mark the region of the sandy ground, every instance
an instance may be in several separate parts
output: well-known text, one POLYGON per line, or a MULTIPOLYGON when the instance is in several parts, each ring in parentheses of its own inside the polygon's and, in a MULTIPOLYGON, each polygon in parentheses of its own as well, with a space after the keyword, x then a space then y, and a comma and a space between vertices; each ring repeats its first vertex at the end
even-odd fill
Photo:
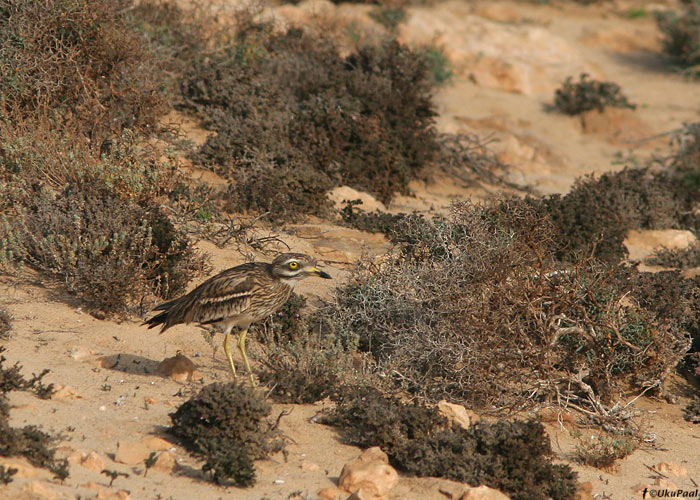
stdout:
MULTIPOLYGON (((52 481, 50 473, 14 459, 0 459, 0 463, 22 466, 19 474, 9 486, 0 488, 1 498, 124 498, 145 499, 260 499, 313 498, 318 489, 333 486, 343 465, 361 452, 340 442, 336 432, 312 419, 328 402, 311 405, 274 405, 273 415, 288 409, 292 414, 282 419, 281 429, 293 439, 287 455, 256 463, 259 483, 248 489, 218 487, 202 479, 197 463, 175 444, 170 449, 180 466, 176 472, 152 470, 144 477, 144 466, 114 462, 119 443, 136 443, 153 436, 166 437, 163 429, 171 423, 168 415, 206 383, 229 379, 222 348, 213 355, 212 346, 196 327, 178 325, 162 336, 140 325, 137 319, 120 323, 96 319, 82 310, 78 302, 38 276, 20 282, 6 276, 0 280, 0 305, 14 316, 12 336, 5 343, 9 363, 20 362, 26 375, 50 368, 46 381, 66 387, 52 400, 41 400, 28 393, 11 393, 13 426, 32 424, 64 438, 58 442, 60 456, 96 452, 105 468, 130 474, 116 479, 113 485, 98 470, 75 464, 64 484, 52 481), (181 351, 198 365, 199 380, 181 383, 154 373, 159 362, 181 351)), ((552 95, 524 95, 478 85, 462 73, 435 95, 440 115, 437 122, 440 130, 469 132, 497 139, 492 148, 512 165, 511 179, 528 183, 540 193, 566 192, 578 176, 621 168, 617 158, 631 154, 641 158, 667 151, 667 139, 644 140, 698 120, 699 85, 671 72, 668 62, 657 54, 660 36, 650 15, 635 20, 617 13, 652 2, 620 2, 604 8, 573 5, 539 5, 535 2, 466 2, 470 9, 494 6, 518 16, 522 23, 539 25, 567 41, 601 77, 616 81, 639 109, 623 117, 622 128, 640 132, 632 141, 612 135, 619 115, 608 115, 599 131, 584 130, 579 120, 548 111, 552 95), (604 42, 590 33, 613 33, 604 42)), ((591 481, 595 498, 638 499, 645 485, 694 490, 700 482, 700 427, 682 420, 682 409, 695 389, 676 376, 669 382, 678 399, 677 404, 642 397, 633 404, 643 413, 642 424, 653 440, 607 471, 570 463, 576 444, 569 421, 550 416, 546 424, 558 459, 572 464, 582 482, 591 481), (656 474, 650 469, 665 461, 685 467, 686 475, 656 474)), ((298 290, 310 297, 312 304, 333 292, 331 287, 343 281, 352 262, 364 252, 378 254, 389 247, 383 237, 337 227, 322 221, 311 221, 274 234, 296 251, 311 253, 328 262, 325 269, 334 276, 335 282, 306 280, 298 290)), ((413 183, 414 195, 397 198, 388 210, 443 210, 454 198, 482 199, 499 188, 466 186, 437 174, 427 183, 413 183)), ((447 499, 439 490, 458 491, 457 483, 429 478, 415 479, 402 477, 391 499, 447 499)), ((222 249, 201 241, 200 248, 209 253, 215 271, 243 263, 246 257, 234 246, 222 249)), ((253 337, 249 345, 253 356, 259 348, 253 337)), ((496 16, 498 11, 487 10, 483 16, 496 16)), ((592 431, 578 428, 584 438, 592 431)))

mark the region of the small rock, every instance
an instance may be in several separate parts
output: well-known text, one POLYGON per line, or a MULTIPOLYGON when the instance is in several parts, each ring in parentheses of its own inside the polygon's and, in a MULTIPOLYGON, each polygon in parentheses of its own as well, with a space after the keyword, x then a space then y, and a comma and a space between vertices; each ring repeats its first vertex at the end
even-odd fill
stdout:
POLYGON ((81 466, 89 470, 100 472, 105 469, 105 461, 101 457, 96 451, 92 451, 84 457, 80 463, 81 466))
POLYGON ((104 500, 132 500, 129 492, 125 490, 114 491, 97 483, 93 482, 83 484, 79 487, 93 490, 97 492, 97 499, 104 500))
POLYGON ((121 441, 117 445, 117 452, 113 461, 128 465, 133 465, 142 464, 149 455, 151 450, 147 446, 142 443, 138 443, 121 441))
POLYGON ((438 411, 447 418, 450 423, 458 425, 466 429, 468 429, 471 425, 479 420, 478 415, 472 411, 467 409, 461 405, 450 403, 443 399, 438 402, 438 411))
POLYGON ((48 500, 58 500, 61 496, 58 491, 53 488, 47 484, 42 482, 37 481, 33 481, 24 485, 22 491, 27 493, 33 498, 37 498, 48 500))
POLYGON ((593 491, 593 486, 591 482, 587 481, 588 482, 580 483, 578 486, 574 496, 575 500, 594 500, 593 491))
POLYGON ((141 442, 149 449, 153 451, 166 451, 175 446, 172 443, 162 438, 155 436, 154 436, 143 439, 141 442))
POLYGON ((348 186, 340 186, 329 191, 327 195, 328 199, 333 203, 337 209, 341 209, 345 207, 345 200, 353 201, 359 199, 362 203, 357 207, 366 212, 372 212, 377 210, 382 211, 386 211, 386 208, 384 204, 377 200, 370 194, 356 190, 348 186))
POLYGON ((317 464, 309 462, 303 462, 300 466, 301 470, 305 472, 315 472, 319 470, 320 470, 320 466, 317 464))
POLYGON ((7 469, 13 468, 17 470, 14 476, 16 478, 32 478, 37 476, 39 469, 30 464, 26 459, 20 458, 6 458, 2 457, 0 460, 0 466, 3 466, 7 469))
POLYGON ((179 352, 176 356, 164 359, 158 366, 157 371, 160 375, 171 378, 178 381, 183 382, 191 381, 196 371, 197 366, 187 357, 179 352))
POLYGON ((338 483, 339 488, 354 492, 363 500, 378 499, 386 496, 389 492, 398 482, 398 475, 395 469, 388 464, 388 456, 378 447, 373 447, 368 449, 357 458, 343 467, 338 483), (360 494, 357 490, 362 490, 360 494))
POLYGON ((482 486, 470 488, 462 494, 459 500, 509 500, 509 497, 500 491, 483 485, 482 486))
POLYGON ((172 452, 168 451, 162 451, 158 456, 155 463, 151 468, 158 471, 167 473, 171 473, 177 470, 179 466, 175 456, 172 452))
POLYGON ((157 403, 159 401, 155 398, 151 397, 147 397, 145 398, 144 399, 144 403, 148 405, 153 405, 157 403))
POLYGON ((654 486, 667 489, 670 490, 677 490, 678 486, 673 482, 665 478, 657 478, 654 482, 654 486))
POLYGON ((76 450, 67 457, 67 461, 72 465, 80 465, 85 458, 86 457, 86 453, 80 450, 76 450))
POLYGON ((70 386, 58 384, 54 386, 55 390, 52 396, 53 399, 62 400, 82 399, 83 396, 74 388, 70 386))
POLYGON ((347 492, 335 487, 328 487, 330 488, 325 488, 318 491, 316 495, 319 498, 323 500, 340 500, 346 496, 347 492))
POLYGON ((663 462, 656 465, 655 469, 665 475, 673 476, 678 477, 687 477, 688 473, 686 467, 680 465, 674 462, 663 462))

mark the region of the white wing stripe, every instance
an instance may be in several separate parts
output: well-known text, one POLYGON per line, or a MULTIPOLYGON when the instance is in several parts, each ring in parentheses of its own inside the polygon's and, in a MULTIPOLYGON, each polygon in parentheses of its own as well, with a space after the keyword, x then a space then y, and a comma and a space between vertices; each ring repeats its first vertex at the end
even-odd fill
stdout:
POLYGON ((237 298, 246 297, 250 296, 252 294, 248 291, 244 292, 240 292, 221 296, 200 299, 199 302, 202 304, 207 304, 218 303, 226 301, 237 298))

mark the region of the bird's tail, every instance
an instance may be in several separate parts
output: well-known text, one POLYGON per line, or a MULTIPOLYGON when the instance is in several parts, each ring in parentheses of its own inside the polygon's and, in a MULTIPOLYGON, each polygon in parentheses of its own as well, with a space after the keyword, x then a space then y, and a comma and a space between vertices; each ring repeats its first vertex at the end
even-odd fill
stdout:
POLYGON ((174 300, 160 304, 153 309, 157 311, 163 311, 158 314, 145 321, 142 325, 148 325, 148 328, 151 329, 157 326, 162 325, 160 332, 161 333, 168 329, 173 324, 169 322, 169 316, 171 311, 171 307, 178 301, 174 300))

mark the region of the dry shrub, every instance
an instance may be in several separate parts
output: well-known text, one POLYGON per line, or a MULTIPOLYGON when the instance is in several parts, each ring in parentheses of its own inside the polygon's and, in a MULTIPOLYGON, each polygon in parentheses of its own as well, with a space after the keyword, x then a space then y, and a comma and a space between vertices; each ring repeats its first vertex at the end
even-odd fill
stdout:
POLYGON ((581 435, 577 435, 578 443, 576 446, 576 454, 574 458, 577 462, 594 467, 608 469, 614 466, 616 460, 623 459, 637 449, 638 444, 637 439, 629 436, 602 433, 593 435, 585 439, 581 435))
POLYGON ((502 491, 515 500, 573 499, 576 487, 575 474, 567 465, 555 465, 551 463, 552 452, 549 440, 541 424, 531 421, 481 423, 466 429, 450 424, 436 409, 419 403, 405 404, 394 398, 384 396, 373 389, 346 388, 335 409, 325 419, 325 423, 341 427, 344 441, 362 447, 378 446, 387 453, 392 464, 408 475, 442 477, 476 486, 484 484, 502 491))
POLYGON ((141 36, 126 22, 125 15, 133 4, 131 0, 78 2, 70 0, 3 0, 0 9, 0 99, 0 112, 15 119, 33 117, 37 113, 52 114, 98 143, 112 132, 118 133, 125 127, 149 128, 154 125, 166 106, 163 90, 163 73, 159 67, 162 61, 141 36))
POLYGON ((636 290, 630 285, 629 274, 635 272, 620 266, 611 266, 587 259, 563 269, 556 259, 557 239, 554 222, 529 201, 507 200, 488 206, 456 205, 451 219, 405 218, 404 229, 396 229, 398 249, 379 269, 369 265, 357 269, 350 283, 338 290, 334 304, 323 311, 335 334, 347 344, 356 343, 361 350, 371 352, 383 373, 390 374, 396 387, 435 401, 444 398, 491 411, 512 409, 547 402, 579 406, 594 414, 612 417, 619 407, 612 411, 619 388, 632 382, 644 387, 659 386, 689 347, 679 323, 642 307, 635 299, 636 290))
POLYGON ((691 0, 686 3, 682 12, 666 11, 656 13, 658 27, 665 36, 664 41, 664 51, 674 58, 682 67, 691 68, 700 64, 700 0, 691 0))
POLYGON ((39 397, 46 399, 50 398, 53 392, 53 385, 44 385, 41 380, 50 370, 46 370, 28 380, 21 375, 21 366, 17 363, 9 368, 4 368, 5 357, 1 354, 5 349, 0 346, 0 456, 23 456, 31 463, 36 466, 49 468, 61 481, 68 476, 68 468, 67 461, 55 459, 55 450, 48 446, 56 439, 33 426, 26 426, 22 428, 14 428, 10 426, 9 421, 10 406, 6 396, 8 392, 20 390, 28 390, 36 393, 39 397))
POLYGON ((683 227, 683 222, 692 205, 692 194, 675 179, 665 173, 653 173, 649 168, 633 169, 628 168, 619 172, 602 174, 598 179, 592 176, 577 180, 570 192, 563 196, 555 195, 541 201, 543 210, 550 215, 556 226, 558 243, 557 258, 575 262, 581 255, 593 255, 597 258, 612 263, 618 262, 628 254, 622 242, 630 229, 662 229, 683 227))
POLYGON ((185 402, 170 416, 173 424, 169 432, 183 440, 183 445, 193 454, 206 460, 202 470, 211 473, 213 480, 220 484, 226 484, 231 481, 238 486, 249 486, 255 483, 255 471, 252 460, 265 458, 274 452, 282 450, 285 444, 275 424, 265 419, 270 415, 271 407, 265 400, 255 395, 253 389, 232 383, 224 384, 216 383, 204 387, 196 397, 185 402))
POLYGON ((684 419, 692 423, 700 423, 700 397, 696 396, 684 409, 684 419))
POLYGON ((13 217, 4 216, 0 228, 0 260, 5 264, 26 264, 59 280, 69 292, 76 294, 89 305, 103 311, 123 314, 141 302, 144 296, 153 293, 165 299, 182 291, 193 276, 202 271, 202 264, 187 237, 173 226, 160 208, 154 205, 143 206, 121 197, 102 183, 84 182, 79 184, 70 184, 58 194, 36 187, 27 191, 26 205, 18 207, 13 217))
POLYGON ((555 91, 555 107, 565 114, 575 115, 595 109, 601 112, 607 107, 614 107, 635 109, 636 105, 629 103, 627 97, 623 95, 619 86, 613 82, 601 82, 594 80, 587 80, 588 74, 580 74, 580 81, 576 83, 571 83, 572 77, 568 77, 564 82, 561 88, 555 91))
POLYGON ((0 309, 0 340, 5 340, 9 339, 12 328, 12 317, 5 309, 0 309))
POLYGON ((249 11, 240 15, 235 42, 231 45, 195 62, 183 85, 182 90, 187 108, 195 111, 217 133, 210 137, 197 156, 199 161, 234 180, 233 192, 237 195, 231 202, 240 210, 270 211, 271 217, 280 219, 295 213, 320 213, 326 208, 325 191, 335 185, 346 184, 374 194, 386 202, 397 192, 405 192, 408 181, 415 176, 420 168, 433 159, 438 148, 432 123, 435 112, 429 96, 431 85, 425 60, 392 39, 375 46, 364 46, 343 58, 330 36, 310 33, 295 27, 283 32, 274 32, 271 25, 255 21, 249 11))

